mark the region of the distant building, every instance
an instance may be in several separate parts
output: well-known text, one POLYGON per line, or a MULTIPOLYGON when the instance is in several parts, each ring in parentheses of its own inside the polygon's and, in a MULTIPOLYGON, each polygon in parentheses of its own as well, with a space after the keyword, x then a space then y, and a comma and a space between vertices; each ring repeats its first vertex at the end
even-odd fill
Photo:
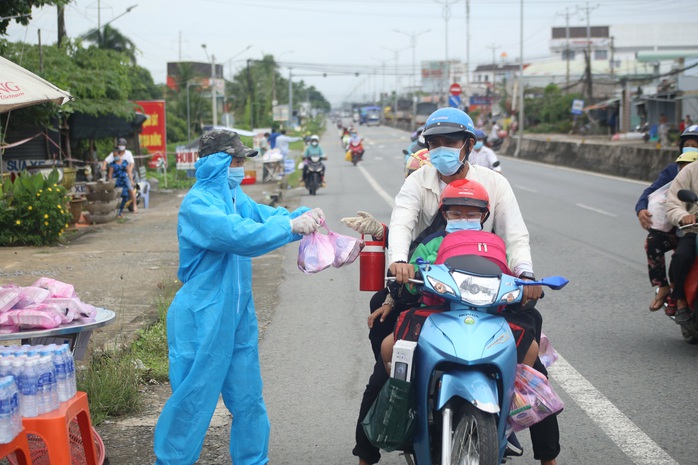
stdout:
MULTIPOLYGON (((167 62, 167 86, 173 90, 177 90, 177 84, 180 74, 187 68, 192 68, 186 71, 191 74, 191 79, 198 85, 204 88, 210 87, 210 81, 212 73, 212 67, 211 63, 201 62, 167 62)), ((215 77, 217 81, 217 92, 224 88, 224 66, 221 64, 215 64, 215 77)))

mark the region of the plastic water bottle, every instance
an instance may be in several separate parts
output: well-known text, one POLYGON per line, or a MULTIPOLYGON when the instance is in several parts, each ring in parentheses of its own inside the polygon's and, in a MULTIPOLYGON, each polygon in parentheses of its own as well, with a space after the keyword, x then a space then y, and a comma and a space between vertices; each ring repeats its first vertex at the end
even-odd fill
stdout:
POLYGON ((14 383, 12 377, 2 377, 0 380, 0 444, 5 444, 9 443, 15 438, 19 431, 17 430, 16 421, 13 415, 13 402, 11 387, 14 383))
POLYGON ((9 377, 8 388, 8 394, 9 396, 12 414, 12 423, 15 435, 20 433, 23 429, 22 419, 21 414, 19 400, 19 393, 16 382, 14 377, 9 377))
POLYGON ((72 396, 70 395, 67 378, 67 363, 63 356, 60 348, 54 348, 52 351, 52 361, 54 365, 56 373, 57 387, 59 402, 64 402, 70 399, 72 396))
POLYGON ((76 380, 76 374, 73 354, 70 349, 68 344, 64 344, 61 349, 63 354, 63 356, 66 361, 66 375, 68 391, 70 398, 76 395, 77 391, 76 380))
POLYGON ((15 357, 11 357, 7 356, 0 359, 0 377, 11 376, 12 376, 12 362, 14 358, 15 357))
POLYGON ((17 359, 13 364, 13 369, 15 373, 15 378, 18 382, 18 387, 20 395, 20 410, 23 417, 34 417, 38 415, 38 402, 36 366, 34 361, 30 360, 23 363, 21 359, 17 359))
POLYGON ((51 352, 47 350, 42 350, 40 353, 41 358, 44 369, 44 373, 42 374, 48 376, 49 393, 48 398, 49 412, 59 408, 59 403, 58 388, 56 374, 56 370, 51 357, 51 352))

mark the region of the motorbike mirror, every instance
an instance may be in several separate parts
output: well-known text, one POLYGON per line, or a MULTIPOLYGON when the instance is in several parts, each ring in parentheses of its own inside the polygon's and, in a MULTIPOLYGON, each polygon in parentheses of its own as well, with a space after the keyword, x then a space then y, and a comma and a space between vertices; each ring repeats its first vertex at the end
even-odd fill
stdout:
POLYGON ((500 166, 500 162, 498 161, 497 161, 493 163, 493 167, 497 167, 500 166))
POLYGON ((677 194, 680 201, 694 203, 698 202, 698 195, 694 192, 690 190, 684 189, 680 189, 677 194))
POLYGON ((404 155, 409 155, 409 152, 405 149, 402 150, 402 151, 404 155))
POLYGON ((536 285, 545 286, 550 288, 554 290, 558 290, 563 288, 569 282, 566 278, 559 276, 551 276, 535 281, 516 279, 515 282, 518 285, 536 285))

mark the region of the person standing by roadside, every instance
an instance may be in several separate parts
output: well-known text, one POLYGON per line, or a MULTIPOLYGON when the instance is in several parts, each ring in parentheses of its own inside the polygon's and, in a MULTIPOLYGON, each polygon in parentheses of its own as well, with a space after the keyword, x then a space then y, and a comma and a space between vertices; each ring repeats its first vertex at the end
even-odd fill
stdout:
POLYGON ((155 429, 154 444, 157 465, 191 465, 197 461, 218 400, 221 395, 233 418, 230 436, 230 454, 234 465, 262 465, 267 463, 270 425, 262 395, 262 385, 258 349, 258 328, 252 293, 252 257, 262 255, 316 231, 324 216, 322 210, 302 207, 293 212, 255 203, 241 189, 246 158, 257 156, 256 151, 243 145, 237 133, 224 130, 215 130, 202 135, 199 146, 199 159, 196 163, 196 182, 183 200, 178 217, 179 263, 178 277, 183 284, 167 312, 167 333, 172 393, 162 410, 155 429))
POLYGON ((658 133, 660 146, 663 148, 668 147, 669 143, 668 136, 669 129, 666 115, 663 113, 661 113, 659 119, 658 133))
POLYGON ((135 161, 132 152, 126 149, 127 140, 124 138, 119 138, 114 151, 108 155, 102 163, 102 171, 107 172, 107 166, 114 162, 115 157, 119 157, 123 160, 127 162, 128 176, 131 181, 128 193, 133 206, 133 212, 138 213, 136 198, 135 184, 133 181, 133 170, 135 166, 135 161))
POLYGON ((290 150, 289 145, 290 143, 298 141, 303 140, 302 138, 298 137, 291 137, 286 135, 286 130, 281 130, 281 134, 276 138, 276 146, 281 152, 285 160, 290 150))

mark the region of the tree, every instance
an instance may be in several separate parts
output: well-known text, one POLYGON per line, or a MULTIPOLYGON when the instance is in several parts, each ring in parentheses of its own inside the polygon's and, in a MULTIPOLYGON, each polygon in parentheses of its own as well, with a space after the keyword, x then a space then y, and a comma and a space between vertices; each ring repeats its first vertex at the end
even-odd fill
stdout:
POLYGON ((96 28, 89 31, 85 36, 85 41, 94 43, 99 48, 108 50, 112 50, 126 54, 134 65, 136 62, 136 57, 137 49, 135 45, 131 40, 116 29, 107 24, 101 28, 101 31, 96 28))
MULTIPOLYGON (((14 18, 14 22, 27 26, 32 18, 31 14, 34 7, 41 7, 51 5, 56 5, 60 6, 69 4, 71 0, 2 0, 0 3, 0 17, 6 18, 18 15, 28 15, 23 17, 14 18)), ((0 36, 6 35, 6 31, 13 19, 0 20, 0 36)))

